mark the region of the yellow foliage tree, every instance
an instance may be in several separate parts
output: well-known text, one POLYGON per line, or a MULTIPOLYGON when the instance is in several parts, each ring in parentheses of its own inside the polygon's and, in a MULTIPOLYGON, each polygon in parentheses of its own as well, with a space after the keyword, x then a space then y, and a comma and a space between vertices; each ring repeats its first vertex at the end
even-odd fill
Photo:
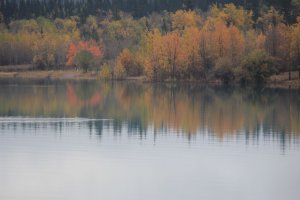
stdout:
POLYGON ((181 31, 187 28, 193 27, 197 27, 197 25, 199 25, 201 21, 201 17, 194 11, 189 11, 179 10, 172 14, 171 15, 172 25, 172 29, 181 31))
POLYGON ((234 65, 238 64, 237 63, 244 53, 245 47, 245 41, 244 36, 235 26, 231 25, 229 28, 228 32, 229 34, 229 44, 228 51, 230 55, 231 60, 234 65))
MULTIPOLYGON (((300 68, 300 15, 297 19, 297 23, 292 27, 291 42, 291 54, 294 61, 296 65, 300 68)), ((299 75, 300 77, 300 73, 299 71, 299 75)))
POLYGON ((215 4, 210 7, 209 13, 209 17, 216 19, 218 21, 222 21, 226 23, 228 25, 234 25, 240 29, 247 30, 251 28, 253 24, 253 20, 252 19, 253 15, 252 11, 248 11, 243 8, 244 7, 237 7, 232 3, 228 4, 225 4, 224 7, 219 7, 219 6, 215 4))
POLYGON ((129 49, 125 48, 120 54, 117 58, 117 64, 120 65, 125 69, 125 72, 127 76, 138 76, 142 74, 142 68, 137 58, 129 49))

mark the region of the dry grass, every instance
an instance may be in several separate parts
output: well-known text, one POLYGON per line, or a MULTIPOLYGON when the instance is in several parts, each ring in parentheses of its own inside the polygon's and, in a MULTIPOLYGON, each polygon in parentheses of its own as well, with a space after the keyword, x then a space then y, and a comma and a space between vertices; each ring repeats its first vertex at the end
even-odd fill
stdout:
POLYGON ((62 80, 66 80, 70 79, 74 80, 91 80, 99 78, 96 72, 90 72, 84 73, 80 71, 72 70, 65 70, 63 71, 32 71, 12 72, 0 72, 0 78, 12 78, 31 79, 45 79, 62 80))
POLYGON ((26 65, 12 65, 0 66, 0 72, 10 72, 23 71, 27 71, 32 69, 33 67, 33 66, 29 64, 24 64, 26 65))
POLYGON ((299 71, 294 71, 292 72, 291 73, 291 80, 289 80, 289 73, 287 72, 272 76, 269 78, 268 82, 273 85, 283 85, 287 86, 300 85, 299 71))
MULTIPOLYGON (((101 78, 97 72, 90 72, 84 73, 81 71, 71 69, 69 70, 62 70, 40 71, 11 71, 13 72, 7 71, 2 71, 0 70, 0 79, 2 78, 17 79, 41 79, 64 80, 93 80, 101 78)), ((295 71, 291 73, 292 80, 289 81, 289 76, 288 72, 279 74, 280 75, 275 75, 269 78, 268 81, 269 85, 295 86, 299 86, 300 84, 299 74, 298 71, 295 71)), ((138 81, 146 81, 146 77, 142 76, 138 76, 140 77, 129 77, 125 80, 138 81)), ((6 66, 0 66, 0 69, 3 67, 8 67, 6 66)))
MULTIPOLYGON (((270 76, 270 81, 288 81, 289 79, 289 73, 287 72, 285 72, 278 75, 275 75, 271 77, 270 76)), ((291 72, 291 79, 294 80, 298 80, 299 78, 299 73, 298 71, 295 71, 291 72)))

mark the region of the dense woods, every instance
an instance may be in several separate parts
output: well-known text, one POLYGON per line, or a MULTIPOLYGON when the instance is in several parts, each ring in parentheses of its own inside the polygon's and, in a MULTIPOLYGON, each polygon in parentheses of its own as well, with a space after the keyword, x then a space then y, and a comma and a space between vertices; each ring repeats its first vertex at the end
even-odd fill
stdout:
POLYGON ((242 6, 246 9, 253 10, 256 17, 259 15, 261 7, 268 6, 272 6, 284 13, 285 17, 291 22, 295 16, 299 15, 300 10, 299 8, 300 0, 2 0, 0 3, 0 12, 2 12, 7 22, 14 19, 32 18, 42 16, 53 19, 58 18, 64 18, 72 16, 80 16, 82 20, 83 20, 90 15, 99 15, 103 10, 105 11, 112 10, 115 17, 118 17, 118 11, 128 12, 135 17, 142 17, 150 14, 154 12, 161 12, 165 10, 171 12, 173 12, 179 9, 198 9, 206 12, 212 4, 222 5, 221 4, 233 3, 238 6, 242 6))
POLYGON ((80 68, 84 71, 92 70, 99 71, 101 78, 115 78, 120 79, 130 76, 144 76, 149 80, 163 81, 168 80, 201 80, 205 81, 218 80, 229 82, 234 80, 241 81, 263 81, 271 75, 281 72, 296 70, 300 70, 300 16, 300 1, 295 0, 287 1, 233 1, 237 4, 213 4, 209 1, 188 0, 184 1, 135 1, 131 3, 123 1, 114 2, 108 1, 44 1, 32 0, 8 1, 0 1, 0 58, 0 65, 10 65, 31 64, 37 69, 57 69, 80 68))

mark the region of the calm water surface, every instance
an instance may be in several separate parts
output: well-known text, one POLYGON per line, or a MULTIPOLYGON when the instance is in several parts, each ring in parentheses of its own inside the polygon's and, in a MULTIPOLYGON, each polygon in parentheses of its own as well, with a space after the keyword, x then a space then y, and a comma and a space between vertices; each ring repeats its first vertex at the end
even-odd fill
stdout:
POLYGON ((1 82, 0 87, 0 200, 21 199, 39 200, 46 199, 59 199, 148 200, 206 200, 215 199, 242 200, 299 200, 300 193, 300 89, 272 89, 230 88, 193 85, 114 83, 82 82, 1 82))

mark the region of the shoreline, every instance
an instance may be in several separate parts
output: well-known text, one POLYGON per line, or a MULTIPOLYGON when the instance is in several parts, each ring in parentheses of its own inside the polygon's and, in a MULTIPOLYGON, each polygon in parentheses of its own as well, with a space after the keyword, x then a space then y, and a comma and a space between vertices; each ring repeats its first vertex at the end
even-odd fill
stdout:
MULTIPOLYGON (((80 81, 87 80, 101 80, 99 73, 93 71, 89 72, 85 72, 74 70, 39 70, 37 71, 9 71, 11 72, 0 71, 0 80, 50 80, 54 81, 59 80, 76 80, 80 81)), ((273 76, 269 78, 265 85, 272 87, 300 87, 300 79, 294 77, 293 80, 289 80, 285 77, 288 75, 284 74, 273 76)), ((209 82, 198 80, 192 80, 174 81, 170 80, 162 81, 151 81, 147 80, 143 75, 139 77, 128 77, 120 81, 142 82, 153 83, 180 83, 184 84, 189 83, 209 84, 216 85, 224 85, 219 81, 209 81, 209 82)), ((114 81, 119 81, 117 80, 111 80, 114 81)), ((235 83, 232 84, 235 85, 235 83)))

